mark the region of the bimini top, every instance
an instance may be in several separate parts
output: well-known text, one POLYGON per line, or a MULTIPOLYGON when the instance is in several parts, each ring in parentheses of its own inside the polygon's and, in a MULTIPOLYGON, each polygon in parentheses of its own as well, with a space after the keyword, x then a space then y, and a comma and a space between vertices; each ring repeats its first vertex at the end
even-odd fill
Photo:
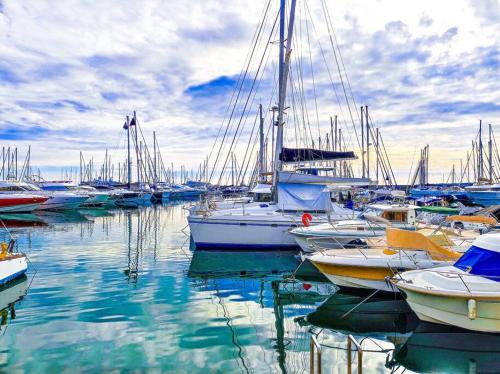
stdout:
POLYGON ((284 162, 297 162, 312 161, 335 160, 351 160, 356 159, 354 152, 350 151, 343 152, 331 151, 326 151, 317 149, 307 148, 282 148, 280 156, 280 160, 284 162))
POLYGON ((471 274, 487 277, 500 282, 500 234, 484 234, 476 239, 471 247, 467 251, 454 265, 456 267, 471 274))

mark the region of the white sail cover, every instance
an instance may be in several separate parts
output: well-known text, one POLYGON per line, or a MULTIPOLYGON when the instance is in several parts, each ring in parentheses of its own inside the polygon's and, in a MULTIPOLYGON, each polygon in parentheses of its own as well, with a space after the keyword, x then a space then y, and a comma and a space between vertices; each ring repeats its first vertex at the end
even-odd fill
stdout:
POLYGON ((278 183, 278 206, 284 210, 309 211, 331 211, 332 209, 330 194, 325 185, 313 184, 287 183, 278 183))

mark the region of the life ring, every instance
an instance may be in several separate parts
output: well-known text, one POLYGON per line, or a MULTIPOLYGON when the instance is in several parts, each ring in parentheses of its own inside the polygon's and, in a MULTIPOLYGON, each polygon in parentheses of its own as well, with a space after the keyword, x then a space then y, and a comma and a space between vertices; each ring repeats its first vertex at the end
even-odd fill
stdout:
POLYGON ((304 213, 302 216, 302 222, 305 227, 308 227, 313 218, 311 214, 307 213, 304 213))

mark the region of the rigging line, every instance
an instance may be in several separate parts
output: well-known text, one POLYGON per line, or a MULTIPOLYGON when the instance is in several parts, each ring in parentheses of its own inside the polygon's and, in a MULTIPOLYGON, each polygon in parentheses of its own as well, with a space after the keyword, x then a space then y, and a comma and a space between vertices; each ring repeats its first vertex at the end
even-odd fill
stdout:
POLYGON ((316 86, 315 82, 315 78, 312 59, 312 55, 309 28, 308 21, 304 16, 306 28, 307 41, 309 54, 309 59, 311 70, 311 75, 313 88, 314 102, 315 102, 316 116, 318 129, 318 133, 320 136, 320 127, 319 116, 317 100, 316 86))
POLYGON ((343 90, 346 102, 351 119, 353 127, 358 144, 361 149, 361 146, 355 124, 347 94, 345 87, 344 80, 341 72, 336 50, 334 45, 329 23, 328 23, 326 6, 324 0, 320 0, 323 8, 323 11, 329 34, 329 38, 331 43, 336 63, 339 76, 343 90))
MULTIPOLYGON (((256 134, 255 138, 247 165, 247 168, 246 168, 241 181, 243 183, 246 173, 249 163, 250 163, 251 155, 253 152, 258 138, 256 134)), ((273 96, 276 90, 275 91, 276 86, 273 85, 272 91, 269 99, 268 106, 266 107, 270 107, 273 99, 273 96)), ((266 120, 269 113, 269 111, 267 111, 266 114, 263 119, 264 121, 266 120)), ((254 129, 255 127, 255 122, 254 124, 254 129)), ((245 153, 245 157, 246 159, 246 155, 245 153)), ((274 69, 274 64, 273 67, 274 69)), ((275 68, 274 71, 275 73, 275 68)), ((253 129, 252 132, 253 134, 253 129)), ((251 138, 249 141, 250 142, 251 138)))
MULTIPOLYGON (((232 108, 230 116, 221 142, 221 146, 218 151, 209 179, 209 183, 212 178, 216 168, 220 155, 222 148, 231 124, 232 119, 234 115, 237 105, 238 101, 248 74, 252 59, 255 52, 257 48, 256 48, 266 19, 267 19, 268 8, 266 8, 266 12, 263 19, 261 24, 260 24, 258 33, 254 44, 252 48, 252 51, 241 82, 234 104, 232 108)), ((276 19, 272 28, 274 29, 276 22, 276 19)), ((277 20, 278 13, 276 17, 277 20)))
MULTIPOLYGON (((309 118, 307 108, 308 107, 304 105, 304 100, 300 94, 300 79, 297 78, 299 88, 296 88, 294 83, 295 81, 291 78, 295 78, 295 74, 292 74, 292 70, 290 70, 290 86, 293 87, 292 90, 296 97, 296 100, 299 104, 300 111, 301 111, 304 128, 305 133, 307 134, 307 129, 310 129, 309 130, 311 141, 313 141, 312 131, 311 130, 309 118)), ((297 70, 300 71, 299 67, 297 70)))
MULTIPOLYGON (((232 105, 233 99, 237 91, 237 88, 240 82, 243 75, 244 70, 242 69, 239 74, 238 79, 234 88, 230 99, 225 111, 222 122, 220 126, 214 142, 207 158, 210 159, 216 144, 217 144, 219 136, 230 109, 232 105)), ((245 66, 249 58, 252 47, 254 43, 258 33, 259 28, 260 24, 257 24, 244 61, 243 66, 245 66)), ((271 2, 271 0, 269 0, 267 4, 264 7, 260 18, 264 23, 265 17, 262 15, 266 15, 271 2)))
MULTIPOLYGON (((246 124, 246 119, 245 115, 246 107, 248 104, 248 98, 252 97, 252 104, 256 93, 253 89, 255 83, 255 79, 258 79, 260 69, 262 64, 262 59, 259 65, 259 69, 256 73, 256 75, 252 84, 252 87, 248 94, 248 96, 245 104, 245 108, 240 115, 240 119, 237 127, 235 132, 233 136, 233 140, 231 146, 228 151, 225 162, 220 174, 219 181, 223 178, 223 174, 226 172, 225 167, 228 161, 229 155, 232 150, 234 141, 235 141, 235 137, 238 137, 238 142, 241 135, 241 133, 238 133, 239 127, 240 129, 242 119, 245 117, 245 122, 246 124)), ((266 43, 262 57, 263 59, 266 55, 267 50, 270 43, 266 43)), ((222 143, 219 152, 220 153, 226 148, 224 143, 222 143)), ((229 127, 229 133, 233 132, 232 131, 233 126, 232 123, 229 127)), ((267 59, 270 57, 267 55, 266 61, 264 67, 267 66, 267 59)), ((214 168, 213 173, 215 173, 216 164, 214 164, 214 168)), ((257 87, 260 87, 260 79, 257 87)), ((236 105, 240 106, 239 103, 235 103, 235 107, 236 105)), ((272 35, 271 31, 270 38, 272 35)), ((262 70, 263 75, 264 70, 262 70)))
POLYGON ((236 181, 236 185, 238 185, 241 177, 241 173, 243 172, 243 165, 245 165, 247 158, 248 152, 253 138, 253 134, 254 134, 257 122, 257 120, 259 117, 259 113, 257 110, 255 117, 254 122, 251 133, 249 138, 244 156, 242 163, 242 168, 241 168, 236 181))
MULTIPOLYGON (((253 92, 253 96, 249 107, 253 107, 255 100, 263 79, 262 78, 268 64, 270 54, 267 54, 266 61, 265 61, 263 69, 262 68, 260 78, 258 81, 256 88, 253 92)), ((242 165, 242 167, 245 162, 246 159, 249 146, 250 146, 251 138, 250 138, 248 143, 246 152, 245 153, 245 157, 242 165)), ((240 140, 243 133, 243 130, 239 132, 236 142, 236 144, 238 144, 240 140)), ((242 129, 245 127, 249 114, 245 117, 245 118, 242 129)), ((252 135, 254 131, 256 123, 255 120, 254 123, 252 130, 252 135)), ((241 169, 240 171, 240 176, 241 174, 241 169)), ((239 175, 238 177, 238 182, 239 180, 239 175)), ((242 113, 243 117, 244 113, 242 113)))
MULTIPOLYGON (((357 108, 357 106, 353 92, 351 87, 350 80, 348 76, 347 71, 345 67, 342 55, 340 49, 339 45, 333 25, 332 19, 329 12, 328 6, 325 3, 325 5, 330 23, 332 32, 337 48, 344 73, 353 102, 355 108, 357 108)), ((358 119, 360 114, 356 111, 358 119)))
POLYGON ((305 118, 307 119, 307 124, 309 128, 311 135, 311 139, 313 139, 310 122, 309 112, 307 106, 307 101, 305 97, 305 93, 303 80, 301 63, 297 56, 295 56, 294 61, 297 72, 296 76, 297 76, 298 85, 298 89, 295 91, 298 96, 298 99, 301 105, 302 110, 305 114, 305 118))
MULTIPOLYGON (((345 118, 343 107, 338 93, 336 88, 330 68, 327 61, 325 52, 322 46, 314 23, 312 17, 308 4, 305 2, 307 12, 308 10, 309 19, 310 19, 313 31, 316 37, 318 46, 320 50, 332 87, 340 112, 342 121, 344 122, 344 128, 347 129, 347 122, 345 118)), ((352 139, 349 132, 349 143, 345 145, 353 144, 352 139)), ((358 144, 359 146, 359 139, 358 144)), ((338 124, 341 125, 341 123, 338 124)))
POLYGON ((228 155, 226 159, 222 168, 221 176, 219 179, 219 183, 227 164, 229 155, 234 145, 236 135, 238 132, 242 122, 243 116, 244 116, 254 88, 261 69, 263 61, 266 56, 269 45, 275 29, 277 18, 278 20, 278 14, 275 19, 275 23, 274 23, 266 45, 261 59, 258 66, 257 71, 251 85, 249 94, 245 102, 242 113, 238 122, 233 139, 229 148, 228 155))

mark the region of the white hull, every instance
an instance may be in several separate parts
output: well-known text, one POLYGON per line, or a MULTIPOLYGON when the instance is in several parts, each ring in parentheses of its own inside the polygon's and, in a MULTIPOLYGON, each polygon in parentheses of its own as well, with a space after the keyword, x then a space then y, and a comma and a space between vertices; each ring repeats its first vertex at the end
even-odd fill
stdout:
POLYGON ((476 300, 477 316, 474 320, 468 317, 468 299, 464 298, 449 300, 452 298, 443 297, 429 296, 421 297, 421 295, 417 295, 410 291, 405 290, 408 304, 421 320, 434 323, 456 326, 462 328, 470 330, 486 332, 500 332, 500 298, 495 301, 484 301, 476 300))
POLYGON ((37 210, 55 210, 72 209, 76 209, 82 205, 89 197, 76 195, 74 196, 56 196, 51 197, 45 202, 40 205, 37 210))
POLYGON ((344 287, 356 289, 377 290, 388 292, 397 292, 397 288, 390 283, 390 282, 365 279, 350 277, 328 274, 324 273, 325 276, 334 284, 340 287, 344 287))
POLYGON ((348 244, 355 240, 359 239, 359 236, 355 237, 346 237, 324 238, 314 238, 308 237, 301 235, 294 235, 295 240, 297 244, 301 247, 302 251, 307 253, 311 253, 316 251, 316 249, 320 247, 324 249, 342 249, 348 244))
POLYGON ((39 208, 40 204, 39 203, 36 203, 32 204, 26 204, 10 206, 0 207, 0 213, 28 213, 33 211, 39 208))
POLYGON ((196 245, 197 249, 266 249, 297 250, 298 246, 289 231, 291 229, 297 227, 297 221, 290 218, 277 221, 269 221, 253 219, 246 219, 218 220, 212 219, 209 221, 203 218, 188 217, 191 234, 196 245))
POLYGON ((19 277, 23 275, 27 270, 27 261, 25 255, 14 255, 13 259, 8 257, 8 258, 4 260, 0 260, 0 284, 4 284, 9 281, 19 277))

